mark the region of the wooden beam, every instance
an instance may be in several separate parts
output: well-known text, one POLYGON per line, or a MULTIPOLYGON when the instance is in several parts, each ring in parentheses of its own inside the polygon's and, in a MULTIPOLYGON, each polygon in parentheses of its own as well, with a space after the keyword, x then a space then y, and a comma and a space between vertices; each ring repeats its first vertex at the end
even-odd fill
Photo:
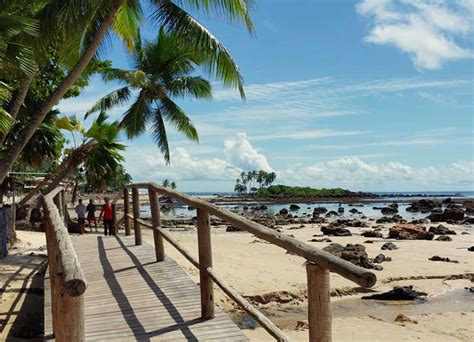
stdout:
POLYGON ((362 268, 302 241, 292 238, 285 234, 276 231, 245 218, 237 214, 213 204, 197 198, 182 194, 167 188, 162 187, 154 183, 136 183, 128 186, 133 189, 153 187, 158 193, 169 197, 178 199, 182 202, 193 207, 207 211, 210 214, 218 217, 230 224, 250 233, 262 239, 304 258, 344 277, 351 280, 361 286, 366 287, 372 287, 376 282, 376 277, 374 273, 362 268))
POLYGON ((133 224, 135 239, 135 245, 140 245, 142 244, 142 240, 140 224, 138 221, 139 217, 140 219, 139 197, 138 189, 133 187, 132 191, 133 213, 133 224))
POLYGON ((332 339, 332 318, 330 304, 330 271, 318 265, 306 263, 308 294, 308 310, 309 332, 309 342, 330 342, 332 339))
POLYGON ((278 341, 289 341, 289 340, 278 327, 273 324, 264 314, 257 309, 234 289, 228 285, 216 274, 212 268, 207 268, 207 272, 213 280, 222 290, 225 293, 241 307, 246 312, 268 332, 278 341))
MULTIPOLYGON (((118 235, 117 215, 116 210, 116 204, 111 204, 112 210, 112 227, 113 235, 116 236, 118 235)), ((110 231, 109 234, 111 234, 110 231)))
POLYGON ((164 248, 163 237, 159 234, 158 230, 161 226, 160 212, 160 208, 157 193, 151 186, 148 190, 150 207, 151 213, 152 222, 152 226, 154 238, 155 251, 157 262, 162 262, 165 258, 165 253, 164 248))
POLYGON ((130 211, 129 192, 127 188, 124 188, 123 191, 124 214, 125 234, 126 236, 131 235, 130 224, 130 219, 128 216, 128 215, 130 211))
POLYGON ((212 268, 212 252, 210 230, 210 220, 209 213, 201 209, 197 209, 197 220, 198 242, 199 267, 200 273, 201 304, 201 317, 204 319, 210 319, 214 318, 214 305, 213 282, 207 271, 207 268, 212 268))

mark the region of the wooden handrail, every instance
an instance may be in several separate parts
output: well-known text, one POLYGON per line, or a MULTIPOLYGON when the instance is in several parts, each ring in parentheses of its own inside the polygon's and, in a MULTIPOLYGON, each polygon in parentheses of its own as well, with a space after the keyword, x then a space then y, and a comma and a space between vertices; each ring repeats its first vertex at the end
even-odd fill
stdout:
POLYGON ((58 257, 61 264, 62 276, 64 279, 64 290, 71 296, 78 296, 83 294, 87 287, 87 282, 84 275, 71 241, 70 237, 59 210, 54 202, 54 198, 64 189, 60 187, 55 189, 48 194, 43 196, 43 207, 45 219, 47 220, 47 225, 53 234, 54 241, 57 245, 58 257))
POLYGON ((306 259, 306 266, 308 290, 308 306, 309 338, 311 342, 330 342, 332 337, 330 299, 330 270, 364 287, 372 287, 376 282, 375 274, 322 250, 316 248, 306 243, 277 232, 271 229, 209 202, 177 192, 153 183, 139 183, 126 186, 123 192, 123 197, 128 197, 128 188, 132 188, 133 208, 133 215, 129 214, 128 204, 124 216, 125 220, 133 219, 136 244, 141 244, 141 225, 153 229, 157 261, 165 260, 165 254, 163 242, 164 238, 200 270, 201 315, 203 319, 210 319, 214 317, 214 303, 213 288, 215 283, 219 287, 278 341, 284 341, 288 340, 281 330, 237 292, 224 282, 214 271, 212 267, 212 254, 209 216, 213 215, 238 228, 253 234, 257 237, 306 259), (157 194, 176 199, 197 209, 197 225, 199 262, 166 232, 161 227, 160 210, 157 194), (149 194, 152 224, 147 223, 139 218, 139 189, 147 189, 149 194))
POLYGON ((315 263, 352 281, 363 287, 369 288, 376 284, 376 277, 374 273, 331 254, 325 251, 318 249, 311 245, 273 230, 230 211, 219 207, 216 205, 200 199, 192 197, 158 185, 154 183, 138 183, 127 186, 136 189, 147 189, 151 186, 159 193, 169 197, 178 199, 184 203, 193 207, 204 210, 243 230, 249 232, 262 239, 304 258, 308 261, 315 263))
POLYGON ((83 273, 66 227, 64 221, 67 214, 67 209, 65 205, 64 190, 59 187, 42 196, 48 256, 48 262, 51 293, 52 323, 55 340, 60 342, 67 341, 81 341, 85 340, 85 333, 84 306, 83 295, 87 287, 87 282, 83 273))

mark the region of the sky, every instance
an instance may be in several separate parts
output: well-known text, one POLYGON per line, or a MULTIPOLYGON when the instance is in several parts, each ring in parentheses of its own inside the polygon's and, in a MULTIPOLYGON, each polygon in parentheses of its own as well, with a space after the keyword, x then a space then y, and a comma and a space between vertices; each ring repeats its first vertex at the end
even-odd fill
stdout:
MULTIPOLYGON (((135 181, 161 181, 166 178, 176 181, 179 191, 232 191, 239 172, 260 169, 275 171, 279 184, 319 187, 341 187, 356 191, 451 191, 474 190, 474 91, 473 87, 474 25, 474 0, 258 0, 251 12, 256 32, 253 37, 243 27, 212 15, 195 15, 228 48, 239 65, 245 81, 246 100, 242 102, 236 89, 223 88, 216 80, 212 80, 214 92, 212 100, 175 99, 195 124, 199 133, 199 144, 186 141, 185 137, 169 129, 171 163, 167 166, 149 133, 131 141, 126 140, 125 166, 135 181)), ((95 76, 79 97, 62 101, 58 106, 63 114, 81 116, 99 99, 119 86, 115 83, 105 83, 95 76)), ((103 57, 111 60, 114 67, 131 68, 129 56, 119 40, 112 38, 103 53, 103 57)), ((148 20, 144 21, 143 35, 150 40, 157 36, 157 28, 148 20)), ((126 106, 110 111, 112 118, 119 119, 125 110, 126 106)))

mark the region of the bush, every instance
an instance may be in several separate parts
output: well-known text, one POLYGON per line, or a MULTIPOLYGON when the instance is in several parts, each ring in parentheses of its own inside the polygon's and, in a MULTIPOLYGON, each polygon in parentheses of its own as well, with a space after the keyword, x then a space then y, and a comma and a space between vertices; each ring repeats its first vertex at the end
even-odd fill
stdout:
POLYGON ((340 188, 326 189, 327 188, 316 189, 308 187, 289 186, 283 185, 274 185, 267 188, 261 188, 256 192, 256 196, 264 197, 267 196, 271 196, 282 197, 286 196, 299 197, 323 197, 327 196, 334 197, 339 197, 348 196, 352 194, 352 192, 348 190, 340 188))

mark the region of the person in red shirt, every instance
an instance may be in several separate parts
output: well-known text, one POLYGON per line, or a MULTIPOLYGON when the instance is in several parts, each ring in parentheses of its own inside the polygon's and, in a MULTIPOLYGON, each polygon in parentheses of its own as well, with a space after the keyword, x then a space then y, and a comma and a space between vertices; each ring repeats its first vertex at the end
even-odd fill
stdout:
POLYGON ((104 234, 105 236, 109 235, 113 235, 113 228, 114 230, 112 218, 113 217, 112 212, 112 206, 109 201, 109 198, 105 197, 104 200, 105 204, 102 207, 99 217, 99 222, 102 218, 103 219, 104 227, 104 234))

